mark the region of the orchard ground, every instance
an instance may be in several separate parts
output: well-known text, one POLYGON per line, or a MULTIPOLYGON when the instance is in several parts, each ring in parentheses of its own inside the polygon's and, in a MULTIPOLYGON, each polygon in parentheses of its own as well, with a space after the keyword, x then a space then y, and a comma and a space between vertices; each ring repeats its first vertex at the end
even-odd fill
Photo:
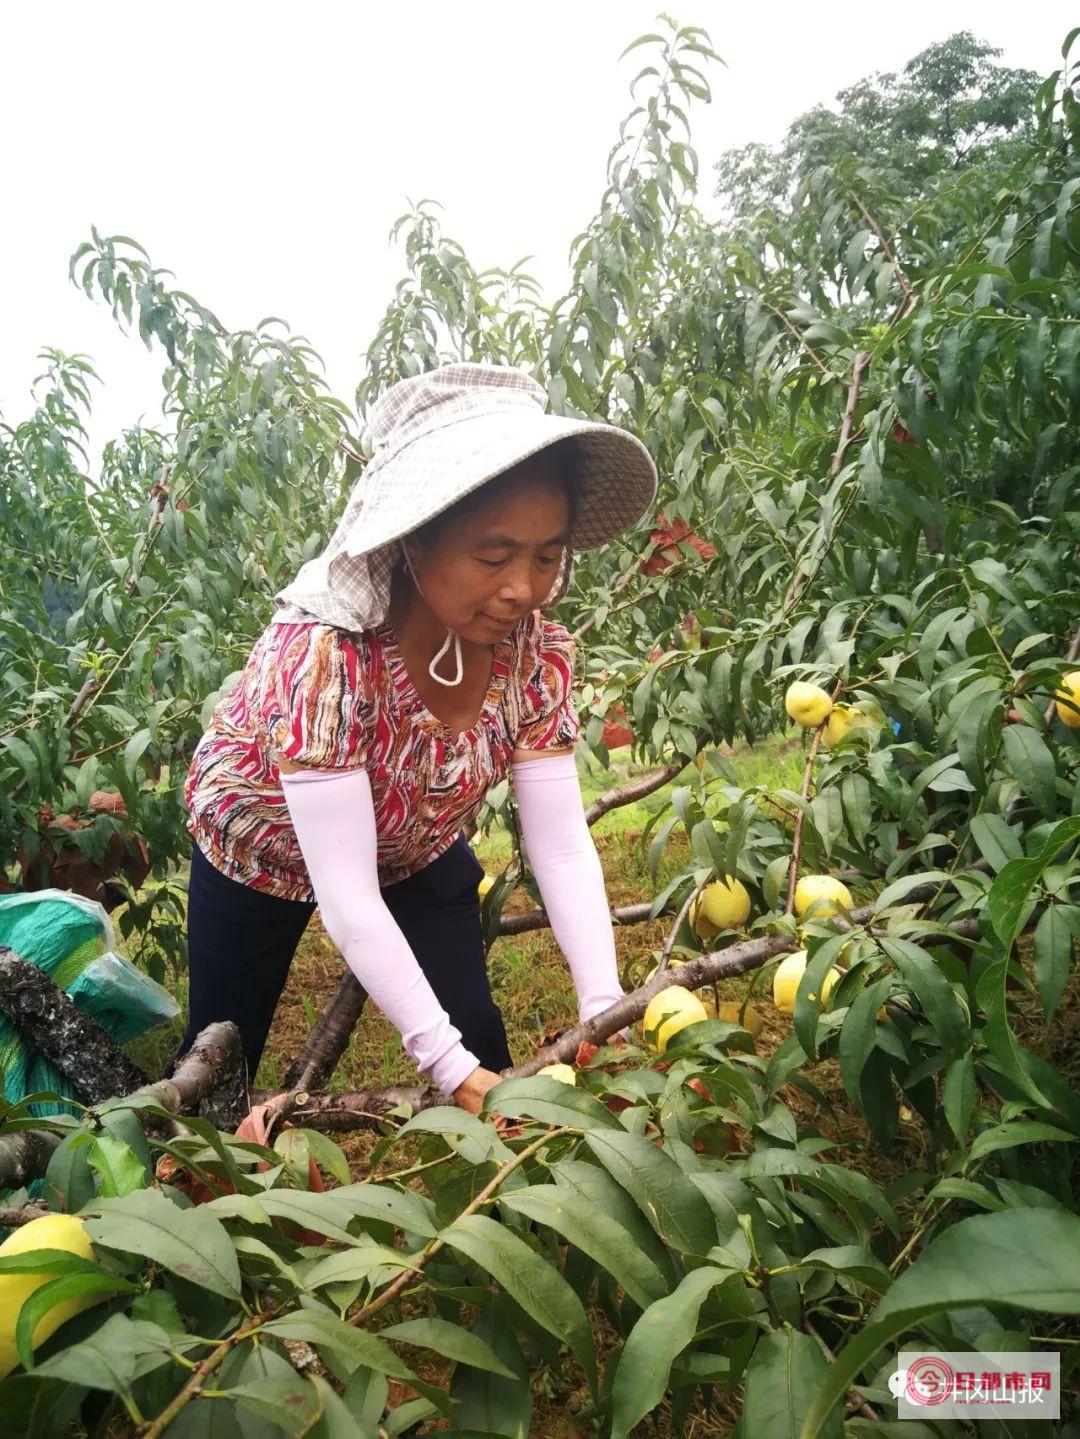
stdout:
MULTIPOLYGON (((823 1152, 825 1158, 871 1174, 909 1224, 918 1205, 904 1198, 933 1164, 928 1134, 918 1115, 907 1110, 892 1152, 881 1152, 867 1134, 865 1121, 845 1095, 836 1059, 805 1066, 806 1076, 821 1092, 825 1105, 789 1083, 783 1096, 797 1116, 802 1138, 819 1133, 836 1147, 823 1152)), ((534 1054, 543 1035, 577 1022, 570 974, 549 930, 495 941, 488 957, 492 988, 505 1020, 512 1054, 517 1063, 534 1054)), ((342 975, 342 962, 316 916, 301 943, 271 1031, 256 1083, 274 1089, 342 975)), ((608 813, 593 828, 612 906, 641 902, 656 892, 686 864, 686 842, 673 836, 662 858, 656 886, 652 885, 641 834, 651 815, 667 806, 672 788, 695 774, 689 769, 645 800, 608 813)), ((347 1090, 416 1080, 416 1072, 388 1021, 374 1011, 364 1013, 330 1087, 347 1090)), ((1075 968, 1050 1037, 1046 1032, 1037 995, 1017 995, 1017 1030, 1023 1042, 1052 1063, 1075 1086, 1080 1086, 1080 970, 1075 968)), ((802 733, 727 752, 740 784, 759 784, 770 791, 798 788, 806 757, 802 733)), ((534 1372, 534 1431, 550 1439, 573 1439, 576 1399, 560 1373, 534 1372)), ((771 969, 720 984, 717 999, 741 999, 748 991, 764 1022, 755 1048, 766 1059, 791 1032, 791 1020, 771 1004, 771 969)), ((646 978, 672 921, 666 916, 654 922, 616 929, 616 947, 627 989, 646 978)), ((355 1179, 383 1178, 416 1162, 418 1145, 407 1139, 393 1149, 372 1177, 367 1159, 378 1136, 359 1132, 334 1136, 346 1153, 355 1179)), ((627 749, 613 752, 608 770, 591 761, 581 775, 585 801, 646 772, 627 749)), ((697 1436, 730 1434, 740 1414, 738 1393, 725 1396, 707 1412, 696 1403, 685 1433, 697 1436)), ((179 1022, 129 1046, 136 1058, 155 1076, 180 1035, 179 1022)), ((479 838, 475 848, 488 873, 498 873, 509 855, 509 836, 499 830, 479 838)), ((617 1346, 617 1336, 600 1310, 590 1305, 590 1318, 601 1356, 617 1346)), ((1080 1343, 1080 1325, 1047 1320, 1067 1343, 1080 1343)), ((531 900, 519 890, 507 905, 507 914, 531 907, 531 900)), ((660 1439, 671 1435, 667 1399, 658 1414, 660 1439)), ((417 1371, 433 1383, 446 1378, 433 1355, 429 1372, 417 1371)), ((1030 973, 1030 943, 1022 938, 1019 951, 1030 973)), ((186 985, 179 976, 173 990, 183 1007, 186 985)))

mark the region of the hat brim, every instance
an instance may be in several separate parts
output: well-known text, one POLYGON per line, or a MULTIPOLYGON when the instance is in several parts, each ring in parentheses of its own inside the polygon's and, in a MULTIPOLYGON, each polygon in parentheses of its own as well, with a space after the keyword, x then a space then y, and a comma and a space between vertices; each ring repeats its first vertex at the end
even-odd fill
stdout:
POLYGON ((502 413, 471 417, 417 437, 380 464, 377 455, 359 481, 363 488, 363 505, 344 548, 349 555, 359 555, 406 535, 507 470, 564 439, 577 438, 581 456, 581 485, 570 543, 573 550, 600 547, 634 525, 648 510, 656 493, 657 473, 647 448, 638 438, 617 426, 540 413, 535 415, 502 413))

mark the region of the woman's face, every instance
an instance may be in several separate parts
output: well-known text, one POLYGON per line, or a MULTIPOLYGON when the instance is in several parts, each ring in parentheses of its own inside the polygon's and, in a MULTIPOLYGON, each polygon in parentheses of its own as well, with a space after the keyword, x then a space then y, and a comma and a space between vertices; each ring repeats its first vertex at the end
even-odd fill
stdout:
POLYGON ((492 644, 506 637, 516 622, 543 603, 556 581, 568 537, 569 507, 565 485, 556 461, 543 452, 516 466, 498 486, 462 515, 450 519, 427 544, 407 540, 408 555, 427 604, 439 621, 475 644, 492 644))

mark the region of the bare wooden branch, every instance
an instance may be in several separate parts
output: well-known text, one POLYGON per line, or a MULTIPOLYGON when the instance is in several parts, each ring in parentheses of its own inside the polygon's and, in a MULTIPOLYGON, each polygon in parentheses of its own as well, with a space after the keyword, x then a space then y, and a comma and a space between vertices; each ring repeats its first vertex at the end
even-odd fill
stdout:
POLYGON ((61 1135, 47 1130, 27 1129, 0 1135, 0 1190, 14 1190, 22 1187, 44 1174, 53 1152, 60 1143, 61 1135))
MULTIPOLYGON (((591 826, 608 812, 635 802, 657 791, 680 773, 691 760, 682 755, 660 769, 621 786, 614 787, 600 795, 586 809, 587 823, 591 826)), ((704 732, 699 732, 696 737, 697 741, 695 756, 708 744, 709 736, 704 732)))
MULTIPOLYGON (((544 909, 535 908, 517 915, 502 915, 499 931, 499 936, 511 936, 551 927, 549 919, 544 909)), ((611 912, 612 921, 617 926, 626 926, 644 922, 652 918, 652 905, 646 902, 636 904, 616 907, 611 912)))
MULTIPOLYGON (((237 1067, 243 1072, 244 1061, 239 1032, 231 1021, 208 1025, 179 1062, 172 1076, 143 1086, 120 1097, 147 1099, 174 1114, 192 1111, 204 1103, 222 1086, 232 1085, 237 1067)), ((61 1141, 62 1135, 46 1129, 29 1129, 0 1135, 0 1190, 16 1189, 43 1175, 53 1152, 61 1141)), ((133 1106, 133 1111, 145 1128, 153 1131, 160 1123, 160 1119, 139 1106, 133 1106)), ((240 1118, 249 1106, 245 1073, 244 1097, 240 1118)), ((235 1128, 239 1121, 237 1117, 229 1127, 235 1128)))
MULTIPOLYGON (((173 1114, 192 1112, 208 1100, 223 1083, 230 1084, 237 1067, 244 1071, 246 1091, 246 1074, 239 1031, 230 1020, 210 1024, 200 1032, 190 1048, 177 1063, 171 1076, 141 1087, 136 1093, 140 1098, 148 1098, 173 1114)), ((244 1113, 249 1107, 245 1096, 244 1113)))
POLYGON ((17 1228, 50 1213, 47 1207, 39 1202, 31 1201, 21 1205, 0 1205, 0 1226, 8 1228, 17 1228))
POLYGON ((92 1105, 112 1096, 127 1094, 146 1082, 147 1076, 123 1052, 102 1026, 79 1010, 65 992, 53 984, 47 973, 4 946, 0 946, 0 1006, 29 1046, 48 1060, 71 1083, 82 1102, 92 1105))
MULTIPOLYGON (((454 1101, 429 1087, 397 1086, 387 1088, 308 1096, 293 1110, 293 1119, 314 1129, 378 1129, 385 1123, 390 1110, 403 1103, 415 1112, 454 1101)), ((618 1032, 641 1019, 650 1000, 673 981, 670 972, 657 970, 645 984, 587 1022, 566 1030, 558 1039, 528 1060, 500 1072, 503 1079, 529 1077, 550 1063, 572 1063, 582 1042, 601 1045, 618 1032)), ((783 935, 749 940, 680 964, 677 983, 693 991, 717 980, 752 971, 776 956, 798 949, 799 940, 783 935)), ((979 920, 965 917, 920 936, 918 943, 928 943, 937 936, 976 937, 979 932, 979 920)), ((864 924, 874 916, 873 905, 853 910, 841 923, 844 927, 864 924)), ((928 898, 936 891, 932 884, 911 893, 912 902, 928 898)))
POLYGON ((351 971, 347 970, 305 1040, 301 1049, 285 1075, 284 1086, 287 1090, 313 1091, 322 1088, 329 1079, 347 1048, 351 1036, 368 996, 351 971))

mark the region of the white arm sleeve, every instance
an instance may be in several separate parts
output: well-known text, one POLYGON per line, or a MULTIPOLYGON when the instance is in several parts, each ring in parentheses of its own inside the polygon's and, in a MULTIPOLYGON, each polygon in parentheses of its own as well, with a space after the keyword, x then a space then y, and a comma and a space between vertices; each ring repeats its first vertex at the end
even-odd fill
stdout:
POLYGON ((480 1063, 463 1045, 460 1031, 451 1023, 381 895, 376 867, 377 833, 369 778, 363 769, 332 771, 302 770, 281 773, 283 792, 324 924, 352 972, 380 1010, 400 1032, 406 1053, 441 1092, 449 1096, 480 1063))
POLYGON ((613 932, 601 864, 587 824, 573 754, 511 763, 511 773, 529 864, 535 874, 552 931, 569 964, 578 998, 580 1022, 586 1021, 624 997, 618 975, 613 932))

